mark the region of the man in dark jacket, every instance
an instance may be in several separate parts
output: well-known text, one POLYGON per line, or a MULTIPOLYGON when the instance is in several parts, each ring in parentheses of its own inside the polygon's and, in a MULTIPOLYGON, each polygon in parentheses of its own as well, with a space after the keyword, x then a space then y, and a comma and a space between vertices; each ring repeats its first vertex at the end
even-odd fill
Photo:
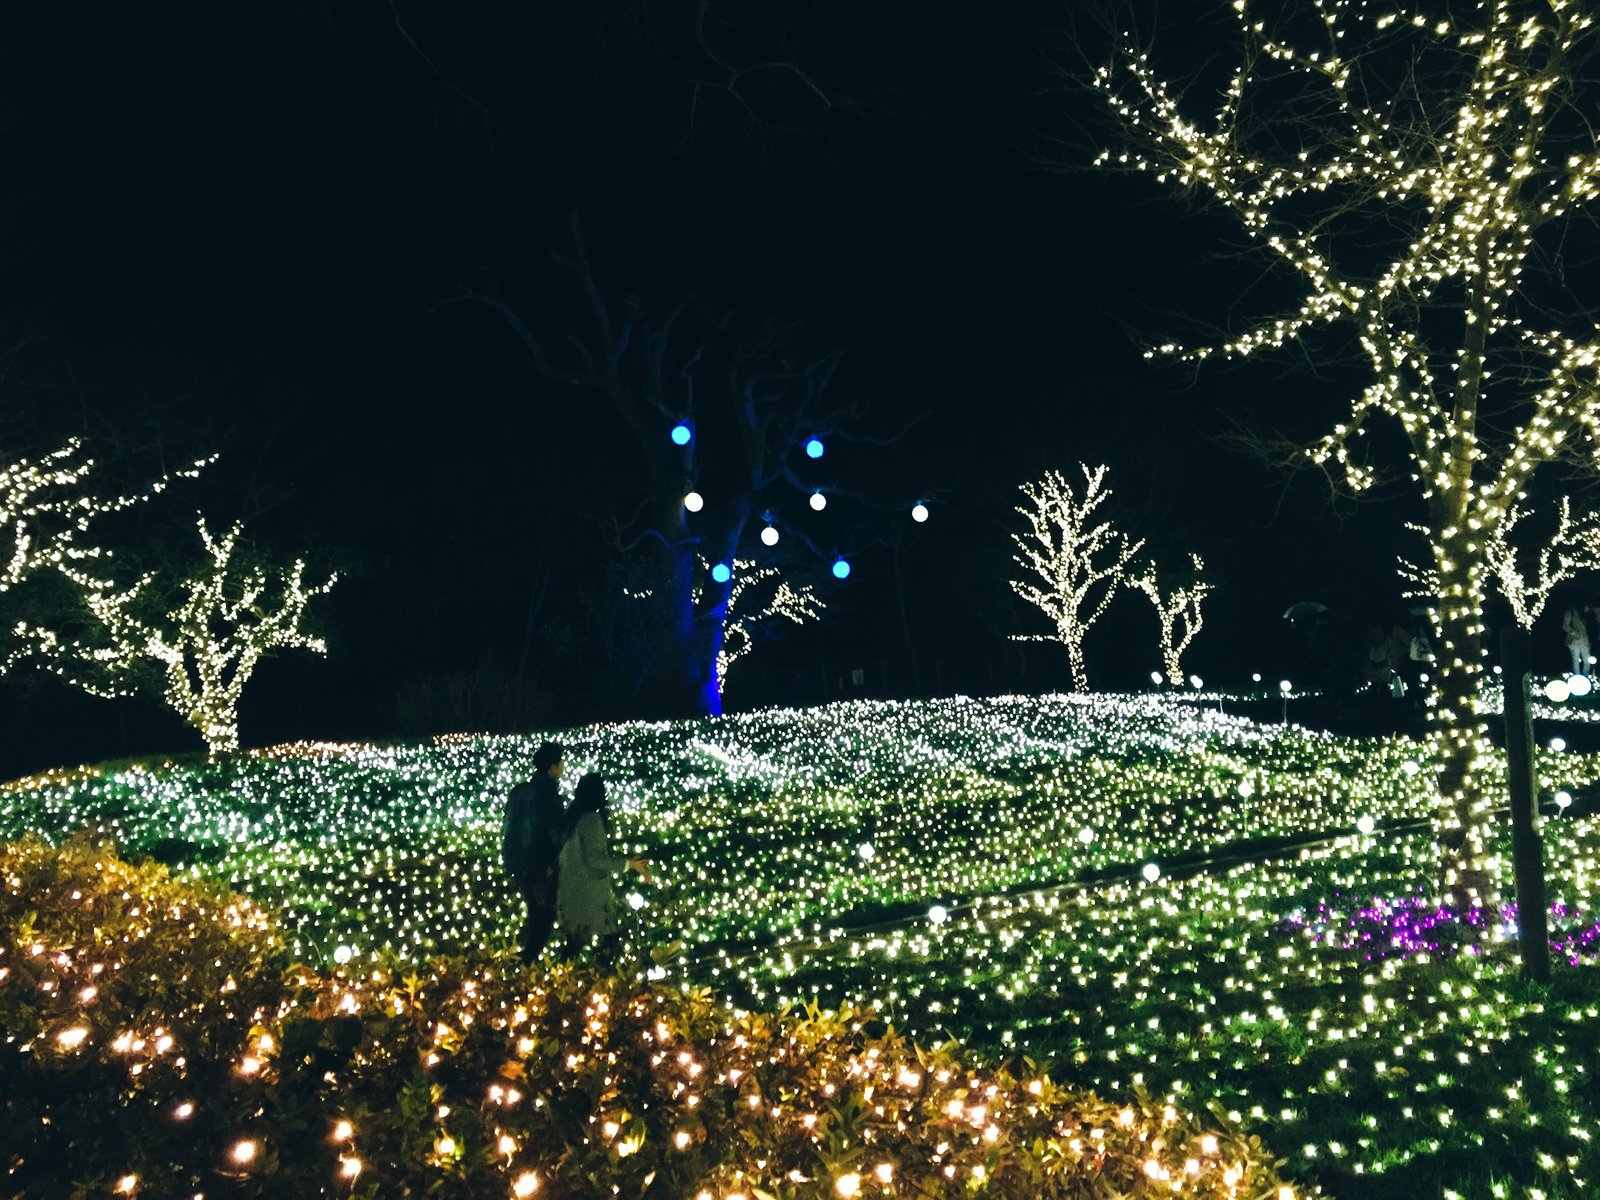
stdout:
POLYGON ((534 778, 514 786, 507 800, 503 837, 503 860, 506 871, 523 895, 527 911, 521 934, 521 957, 525 963, 535 962, 548 940, 556 920, 557 871, 564 827, 564 805, 557 786, 565 768, 565 748, 556 742, 544 742, 534 751, 534 778))

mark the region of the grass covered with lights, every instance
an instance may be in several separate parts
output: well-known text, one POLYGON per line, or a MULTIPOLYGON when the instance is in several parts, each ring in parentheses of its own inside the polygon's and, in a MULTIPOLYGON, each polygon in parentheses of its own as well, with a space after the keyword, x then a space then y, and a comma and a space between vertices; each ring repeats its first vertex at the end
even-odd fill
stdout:
MULTIPOLYGON (((674 977, 757 1009, 818 995, 825 1003, 864 1002, 923 1040, 953 1035, 994 1054, 1051 1059, 1054 1078, 1122 1100, 1141 1086, 1185 1112, 1215 1104, 1259 1133, 1292 1175, 1338 1195, 1586 1196, 1600 1176, 1596 888, 1600 835, 1595 819, 1546 823, 1559 974, 1544 994, 1522 985, 1510 950, 1458 954, 1424 902, 1432 876, 1416 745, 1402 740, 1352 742, 1142 699, 1098 697, 853 705, 677 725, 598 727, 566 734, 573 768, 607 773, 625 839, 658 862, 665 887, 640 891, 643 936, 690 943, 674 977), (1289 841, 1316 833, 1331 841, 1287 852, 1289 841), (1151 883, 1137 869, 1152 860, 1166 872, 1151 883)), ((94 828, 201 879, 230 883, 283 915, 288 951, 311 961, 411 959, 508 944, 519 907, 497 874, 499 794, 527 771, 532 739, 458 737, 419 747, 288 746, 233 764, 150 764, 57 773, 0 788, 0 837, 94 828)), ((1545 755, 1538 766, 1548 785, 1577 789, 1600 774, 1588 756, 1545 755)))

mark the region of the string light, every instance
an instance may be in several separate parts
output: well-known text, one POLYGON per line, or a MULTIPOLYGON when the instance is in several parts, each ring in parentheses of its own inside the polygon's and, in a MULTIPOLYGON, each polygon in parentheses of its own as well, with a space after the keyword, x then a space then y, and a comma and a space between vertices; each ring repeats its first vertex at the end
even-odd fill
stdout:
MULTIPOLYGON (((310 599, 332 590, 337 574, 315 586, 305 584, 305 562, 297 560, 285 570, 271 572, 258 562, 241 567, 235 557, 243 526, 236 524, 222 537, 213 536, 202 517, 196 525, 209 558, 181 583, 182 600, 170 614, 156 611, 150 589, 159 576, 148 572, 128 589, 118 590, 111 583, 73 571, 88 607, 110 637, 110 645, 96 652, 97 659, 119 673, 133 669, 142 659, 154 659, 164 670, 164 697, 169 705, 204 737, 212 755, 239 749, 238 706, 244 689, 260 659, 272 651, 294 647, 325 654, 326 643, 300 628, 310 599), (268 598, 269 587, 275 584, 277 599, 268 598)), ((95 691, 92 681, 83 680, 83 686, 95 691)))
MULTIPOLYGON (((1425 508, 1439 664, 1429 697, 1436 793, 1434 823, 1443 898, 1458 910, 1495 907, 1488 741, 1476 707, 1482 682, 1484 581, 1506 566, 1505 540, 1534 472, 1554 461, 1600 466, 1600 340, 1591 329, 1576 338, 1547 318, 1527 268, 1553 270, 1539 250, 1556 228, 1600 196, 1600 143, 1573 94, 1594 49, 1595 17, 1579 3, 1526 4, 1504 0, 1423 10, 1319 0, 1314 22, 1265 21, 1250 0, 1233 0, 1242 56, 1209 120, 1200 120, 1131 38, 1092 78, 1125 134, 1125 145, 1098 156, 1100 165, 1148 172, 1166 186, 1199 192, 1236 218, 1246 234, 1304 290, 1294 309, 1215 345, 1162 344, 1148 352, 1194 362, 1278 350, 1337 326, 1349 326, 1370 373, 1349 414, 1306 450, 1311 462, 1337 474, 1357 494, 1379 484, 1381 448, 1365 434, 1383 420, 1404 436, 1402 455, 1425 508), (1433 320, 1442 307, 1460 318, 1447 332, 1433 320), (1351 256, 1343 248, 1359 244, 1393 249, 1351 256)), ((1537 600, 1541 584, 1509 580, 1512 593, 1537 600)))
POLYGON ((1018 551, 1013 560, 1033 577, 1011 581, 1014 591, 1044 612, 1055 626, 1054 635, 1012 635, 1015 641, 1059 641, 1067 650, 1074 690, 1089 690, 1082 645, 1086 635, 1120 587, 1128 583, 1128 565, 1144 544, 1131 541, 1105 521, 1094 523, 1094 513, 1112 494, 1103 484, 1108 469, 1104 464, 1092 470, 1080 464, 1086 482, 1081 498, 1063 473, 1049 470, 1041 480, 1020 486, 1029 505, 1016 508, 1028 524, 1025 534, 1011 535, 1018 551))
MULTIPOLYGON (((1204 564, 1200 554, 1191 554, 1191 560, 1195 580, 1186 586, 1175 588, 1165 596, 1161 593, 1154 564, 1149 565, 1143 574, 1131 580, 1129 584, 1147 596, 1156 610, 1160 625, 1161 649, 1167 680, 1173 687, 1182 687, 1181 657, 1202 627, 1201 604, 1213 586, 1202 578, 1204 564)), ((1194 685, 1198 691, 1200 684, 1197 679, 1194 685)))

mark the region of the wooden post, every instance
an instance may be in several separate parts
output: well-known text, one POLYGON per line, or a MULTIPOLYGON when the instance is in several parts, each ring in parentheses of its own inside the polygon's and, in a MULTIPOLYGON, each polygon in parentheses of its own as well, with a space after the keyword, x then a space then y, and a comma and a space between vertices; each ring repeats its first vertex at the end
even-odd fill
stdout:
POLYGON ((1503 629, 1501 639, 1507 760, 1519 941, 1523 971, 1531 979, 1545 984, 1550 977, 1547 907, 1541 839, 1534 823, 1537 791, 1533 760, 1533 741, 1529 692, 1527 632, 1514 625, 1503 629))

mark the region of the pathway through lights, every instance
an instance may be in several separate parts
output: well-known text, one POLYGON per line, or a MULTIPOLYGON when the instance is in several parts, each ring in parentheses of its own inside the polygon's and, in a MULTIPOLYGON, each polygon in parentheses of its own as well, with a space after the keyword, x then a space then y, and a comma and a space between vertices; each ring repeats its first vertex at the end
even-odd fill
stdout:
POLYGON ((696 491, 690 491, 683 497, 683 505, 686 510, 692 513, 696 513, 702 510, 704 506, 704 501, 702 496, 696 491))
POLYGON ((810 507, 815 511, 821 512, 825 509, 827 502, 826 498, 822 491, 818 490, 813 492, 809 500, 810 507))
POLYGON ((918 523, 922 523, 927 521, 929 516, 929 510, 923 502, 919 502, 912 507, 911 514, 913 520, 918 523))

